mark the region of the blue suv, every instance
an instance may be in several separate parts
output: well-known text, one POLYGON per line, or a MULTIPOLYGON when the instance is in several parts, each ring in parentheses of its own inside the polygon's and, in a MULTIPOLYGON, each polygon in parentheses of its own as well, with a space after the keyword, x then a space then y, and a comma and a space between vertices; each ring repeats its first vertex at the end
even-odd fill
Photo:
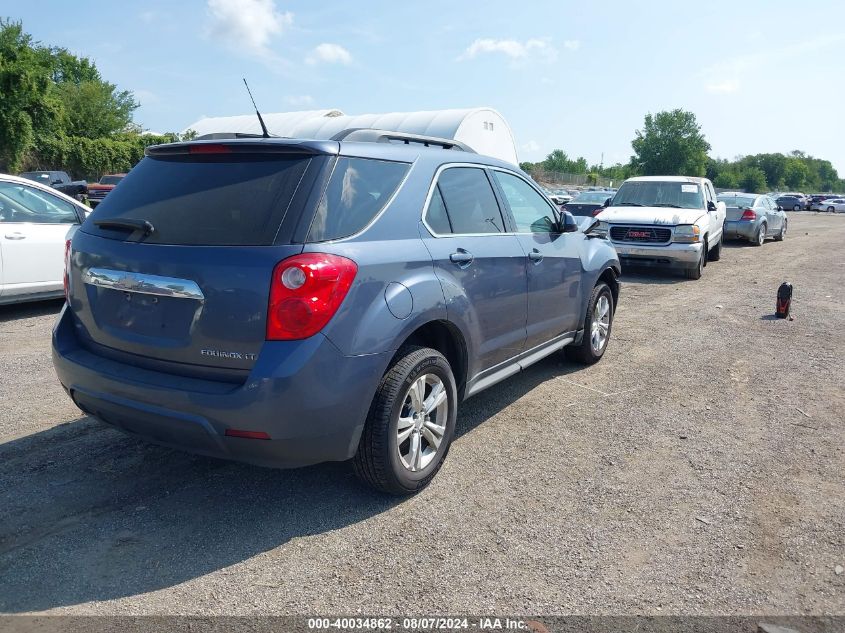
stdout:
POLYGON ((247 138, 187 142, 154 147, 85 221, 66 248, 66 302, 53 333, 53 361, 60 381, 79 408, 102 421, 153 442, 198 453, 280 468, 352 459, 356 473, 374 488, 396 494, 410 494, 424 487, 438 471, 454 435, 458 403, 562 348, 585 364, 599 361, 607 347, 619 291, 620 265, 614 248, 601 234, 579 229, 572 215, 561 214, 526 175, 508 163, 480 155, 453 141, 354 129, 328 141, 247 138))

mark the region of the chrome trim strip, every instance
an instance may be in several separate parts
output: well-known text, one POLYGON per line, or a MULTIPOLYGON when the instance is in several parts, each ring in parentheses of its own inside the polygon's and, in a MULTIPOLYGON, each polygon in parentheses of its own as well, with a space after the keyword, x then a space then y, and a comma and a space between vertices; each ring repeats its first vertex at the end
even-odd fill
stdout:
POLYGON ((127 292, 152 295, 191 299, 204 303, 204 296, 198 285, 193 281, 175 278, 124 271, 118 271, 102 268, 90 268, 84 272, 82 279, 85 284, 127 292))

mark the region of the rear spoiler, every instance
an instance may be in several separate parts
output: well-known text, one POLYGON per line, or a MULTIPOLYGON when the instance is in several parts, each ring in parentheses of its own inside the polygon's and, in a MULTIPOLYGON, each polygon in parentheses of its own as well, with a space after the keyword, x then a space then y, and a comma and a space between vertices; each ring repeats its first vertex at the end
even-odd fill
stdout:
POLYGON ((149 146, 145 150, 145 156, 176 156, 222 154, 305 154, 314 155, 337 154, 339 150, 339 143, 330 141, 304 141, 289 139, 274 138, 270 139, 244 138, 198 140, 149 146))

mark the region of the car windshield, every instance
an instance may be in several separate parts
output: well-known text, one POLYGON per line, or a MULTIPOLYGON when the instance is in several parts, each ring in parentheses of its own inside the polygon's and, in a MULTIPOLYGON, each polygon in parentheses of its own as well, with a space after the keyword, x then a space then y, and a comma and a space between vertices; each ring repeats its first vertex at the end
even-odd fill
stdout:
POLYGON ((672 181, 650 181, 630 181, 623 184, 613 198, 611 206, 656 206, 691 209, 702 209, 704 206, 701 186, 695 182, 672 181))
POLYGON ((735 195, 729 196, 720 196, 717 197, 719 201, 725 202, 726 206, 731 207, 753 207, 756 199, 754 196, 739 196, 735 195))
POLYGON ((581 192, 572 202, 576 204, 602 204, 609 198, 613 197, 612 192, 581 192))

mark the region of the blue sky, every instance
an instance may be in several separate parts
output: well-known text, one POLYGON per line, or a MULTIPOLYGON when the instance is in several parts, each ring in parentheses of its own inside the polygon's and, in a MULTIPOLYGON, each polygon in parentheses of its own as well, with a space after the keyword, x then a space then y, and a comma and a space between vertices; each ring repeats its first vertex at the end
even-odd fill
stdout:
POLYGON ((800 149, 833 162, 842 177, 845 171, 845 4, 839 0, 696 2, 628 2, 508 1, 428 0, 424 2, 375 1, 337 2, 269 0, 75 1, 73 7, 60 0, 29 2, 0 0, 0 15, 20 19, 36 39, 93 58, 106 79, 134 92, 142 104, 135 119, 151 131, 177 131, 201 117, 248 113, 250 105, 239 78, 246 75, 263 112, 337 107, 349 114, 480 106, 496 107, 513 127, 521 160, 539 160, 556 147, 594 162, 626 162, 631 153, 630 142, 647 112, 681 107, 695 112, 716 157, 732 158, 742 154, 800 149))

